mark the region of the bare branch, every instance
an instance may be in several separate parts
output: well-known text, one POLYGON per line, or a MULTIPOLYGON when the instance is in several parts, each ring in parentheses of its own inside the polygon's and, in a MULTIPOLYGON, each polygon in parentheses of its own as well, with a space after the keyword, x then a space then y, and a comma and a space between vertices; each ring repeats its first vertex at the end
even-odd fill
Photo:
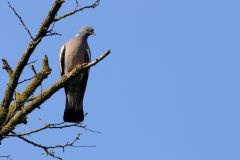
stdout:
POLYGON ((31 80, 36 77, 34 75, 33 77, 25 79, 17 83, 20 84, 31 80))
POLYGON ((87 131, 95 133, 101 133, 101 132, 87 128, 87 126, 83 126, 83 128, 87 131))
POLYGON ((80 73, 82 71, 91 67, 95 65, 102 60, 108 55, 110 54, 110 50, 107 50, 106 52, 95 60, 89 63, 78 65, 69 73, 63 76, 62 77, 59 81, 54 84, 48 89, 43 92, 39 95, 30 103, 25 107, 20 110, 22 111, 17 112, 10 120, 6 125, 4 125, 0 131, 0 140, 2 140, 4 136, 8 135, 8 134, 17 124, 21 123, 22 119, 28 114, 38 107, 48 99, 55 93, 60 89, 70 80, 80 73))
MULTIPOLYGON (((95 147, 95 145, 87 146, 78 146, 74 144, 80 139, 80 135, 82 134, 78 134, 75 138, 75 139, 70 142, 68 142, 62 145, 47 146, 39 144, 24 137, 20 135, 18 136, 17 137, 30 144, 36 147, 43 149, 47 156, 48 155, 52 157, 57 159, 62 160, 62 158, 55 155, 54 150, 55 149, 62 149, 63 153, 64 152, 66 147, 95 147)), ((17 135, 15 132, 11 131, 11 133, 17 135)))
POLYGON ((55 35, 60 36, 63 34, 58 33, 55 31, 54 30, 55 22, 53 22, 53 23, 50 29, 49 29, 47 34, 45 35, 48 36, 57 36, 55 35))
POLYGON ((100 0, 96 0, 93 4, 85 6, 81 8, 78 8, 78 1, 76 0, 76 5, 77 5, 74 11, 67 13, 54 19, 54 22, 56 22, 60 20, 69 16, 73 15, 78 12, 81 11, 86 10, 84 9, 94 8, 98 6, 100 2, 100 0))
POLYGON ((10 7, 16 16, 17 16, 24 28, 27 32, 32 40, 34 39, 30 31, 25 24, 20 15, 16 12, 15 8, 11 6, 10 2, 8 2, 9 7, 10 7))
POLYGON ((31 65, 30 67, 36 76, 37 72, 35 68, 34 65, 31 65))
POLYGON ((79 5, 78 0, 75 0, 76 4, 75 11, 77 10, 79 5))
POLYGON ((93 130, 87 128, 87 126, 84 126, 80 123, 76 123, 66 124, 66 122, 60 122, 62 123, 52 124, 47 124, 44 126, 38 129, 34 130, 24 133, 13 134, 9 134, 7 137, 25 136, 40 132, 48 129, 63 129, 73 127, 81 128, 86 130, 87 131, 93 132, 96 133, 101 133, 101 132, 93 130))
MULTIPOLYGON (((54 155, 54 152, 52 152, 48 150, 48 147, 41 145, 36 143, 21 136, 17 137, 28 143, 36 147, 43 149, 47 155, 51 155, 50 156, 57 159, 62 160, 62 158, 54 155)), ((16 133, 12 131, 11 133, 16 134, 16 133)))
POLYGON ((50 31, 45 35, 48 36, 61 36, 63 35, 54 31, 50 31))
POLYGON ((66 122, 61 122, 63 123, 55 124, 47 124, 43 127, 35 130, 20 134, 10 134, 7 136, 24 136, 33 134, 47 129, 61 129, 71 127, 82 127, 81 124, 77 123, 65 125, 62 125, 66 122))
POLYGON ((3 66, 2 69, 5 69, 9 75, 10 78, 13 72, 12 69, 8 63, 6 59, 2 59, 3 66))
POLYGON ((5 158, 7 160, 12 160, 11 157, 11 155, 6 155, 8 156, 0 156, 0 158, 5 158))
POLYGON ((27 65, 31 65, 37 62, 37 60, 33 60, 33 61, 27 63, 27 65))

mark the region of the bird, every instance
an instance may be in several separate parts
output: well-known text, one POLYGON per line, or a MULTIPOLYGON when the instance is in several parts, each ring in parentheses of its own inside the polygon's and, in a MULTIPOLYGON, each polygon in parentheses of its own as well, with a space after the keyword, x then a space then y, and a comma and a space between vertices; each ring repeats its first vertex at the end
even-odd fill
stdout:
MULTIPOLYGON (((60 48, 59 61, 61 76, 65 75, 72 71, 76 65, 85 63, 89 63, 91 60, 91 52, 87 41, 89 36, 93 35, 97 35, 96 34, 93 28, 89 26, 85 26, 80 28, 80 30, 75 37, 70 40, 66 43, 60 48)), ((66 122, 78 123, 84 121, 83 99, 87 84, 89 73, 89 69, 81 72, 75 77, 65 84, 64 88, 66 97, 66 101, 63 119, 66 122)))

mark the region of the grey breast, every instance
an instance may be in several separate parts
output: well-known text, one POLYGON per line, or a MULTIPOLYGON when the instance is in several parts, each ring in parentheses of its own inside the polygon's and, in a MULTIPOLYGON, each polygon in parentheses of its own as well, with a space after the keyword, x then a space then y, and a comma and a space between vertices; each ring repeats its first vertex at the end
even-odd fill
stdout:
POLYGON ((71 71, 76 65, 89 62, 90 56, 89 58, 88 52, 89 48, 87 42, 88 41, 84 42, 84 40, 80 37, 76 37, 65 44, 66 49, 65 47, 65 56, 64 71, 65 74, 71 71))

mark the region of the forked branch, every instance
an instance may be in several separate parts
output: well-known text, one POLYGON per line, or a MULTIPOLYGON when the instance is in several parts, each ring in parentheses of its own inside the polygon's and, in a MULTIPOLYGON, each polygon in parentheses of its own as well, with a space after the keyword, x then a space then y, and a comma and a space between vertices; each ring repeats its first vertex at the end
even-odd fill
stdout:
MULTIPOLYGON (((49 58, 45 55, 42 61, 42 68, 41 72, 37 73, 34 67, 33 68, 35 75, 32 81, 31 82, 22 93, 23 94, 19 95, 15 101, 10 107, 7 117, 8 120, 13 116, 15 112, 22 108, 25 103, 26 103, 29 98, 42 83, 48 76, 51 72, 51 68, 49 66, 48 59, 49 58)), ((6 123, 9 121, 4 122, 6 123)))
MULTIPOLYGON (((62 152, 64 152, 66 147, 95 147, 95 145, 88 146, 84 146, 76 145, 74 144, 80 139, 80 135, 82 134, 78 134, 71 142, 68 142, 62 145, 58 145, 48 146, 37 143, 26 138, 22 136, 16 136, 29 144, 33 145, 34 146, 42 149, 45 153, 46 154, 52 157, 57 159, 62 160, 62 158, 58 156, 55 155, 55 151, 53 150, 58 149, 62 149, 62 152)), ((16 133, 12 131, 13 134, 17 134, 16 133)))
POLYGON ((95 2, 90 5, 85 6, 81 8, 78 8, 79 5, 77 0, 76 1, 76 7, 74 11, 67 13, 58 17, 54 19, 54 22, 56 22, 62 19, 75 14, 75 13, 85 10, 85 9, 94 8, 98 6, 100 2, 100 0, 96 0, 95 2))

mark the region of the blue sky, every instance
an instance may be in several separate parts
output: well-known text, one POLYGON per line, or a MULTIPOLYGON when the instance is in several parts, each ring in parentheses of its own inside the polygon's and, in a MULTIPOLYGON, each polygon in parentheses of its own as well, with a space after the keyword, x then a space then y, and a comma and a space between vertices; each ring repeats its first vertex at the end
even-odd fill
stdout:
MULTIPOLYGON (((84 122, 88 127, 103 132, 100 134, 84 132, 78 145, 90 145, 95 144, 96 148, 79 148, 67 149, 65 153, 58 152, 65 159, 96 159, 113 160, 132 159, 145 160, 149 159, 162 160, 238 160, 240 156, 240 131, 239 127, 240 117, 240 76, 239 72, 240 64, 240 42, 239 1, 235 0, 180 0, 118 1, 103 0, 99 7, 75 15, 56 24, 56 29, 63 36, 46 38, 38 47, 31 60, 39 59, 36 65, 39 71, 41 67, 41 59, 44 54, 48 55, 53 70, 51 75, 43 85, 44 90, 60 78, 58 64, 58 53, 60 46, 75 35, 82 25, 92 25, 97 33, 97 37, 90 37, 89 42, 92 52, 92 57, 96 58, 106 50, 111 48, 112 54, 92 69, 83 106, 88 115, 84 122)), ((13 67, 28 44, 29 37, 19 24, 18 20, 7 6, 7 0, 1 0, 0 5, 0 17, 3 22, 0 29, 1 37, 0 58, 7 58, 13 67)), ((65 103, 64 93, 62 89, 45 103, 40 110, 34 111, 29 118, 29 126, 18 126, 18 130, 23 132, 41 125, 45 122, 61 122, 65 103)), ((11 1, 33 33, 35 34, 53 1, 33 1, 27 0, 23 2, 11 1)), ((4 155, 11 154, 13 159, 41 159, 46 158, 39 149, 33 147, 17 139, 7 139, 0 147, 0 153, 4 155)), ((79 131, 75 129, 46 132, 29 138, 41 143, 52 144, 63 142, 71 139, 79 131)), ((71 1, 67 1, 59 13, 64 13, 71 10, 74 6, 71 1)), ((0 88, 5 88, 7 80, 7 74, 1 70, 0 88)), ((31 71, 27 68, 22 78, 31 76, 31 71)), ((87 0, 81 0, 85 4, 92 2, 87 0)), ((24 85, 19 88, 20 92, 24 85)), ((2 90, 0 96, 4 95, 2 90)))

